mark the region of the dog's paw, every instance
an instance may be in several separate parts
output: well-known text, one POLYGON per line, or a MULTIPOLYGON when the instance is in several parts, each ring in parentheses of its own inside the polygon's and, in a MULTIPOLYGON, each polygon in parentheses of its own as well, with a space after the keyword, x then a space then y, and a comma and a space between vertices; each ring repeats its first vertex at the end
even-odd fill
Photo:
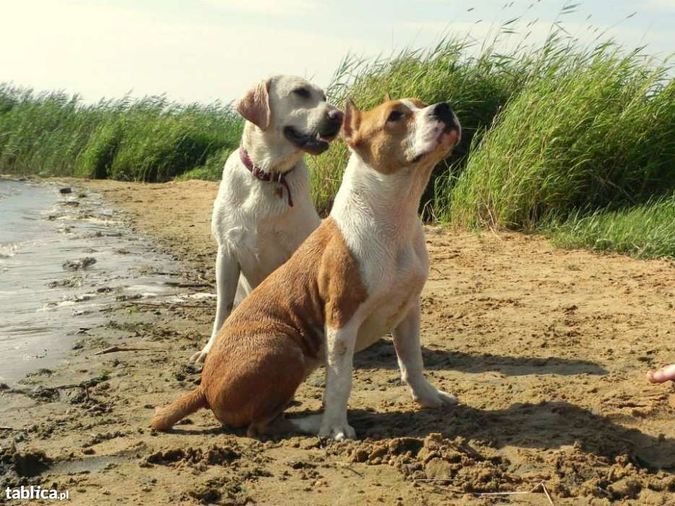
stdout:
POLYGON ((319 438, 328 438, 337 441, 341 441, 347 439, 356 439, 356 433, 353 427, 346 422, 342 423, 336 423, 322 424, 318 434, 319 438))
POLYGON ((428 408, 435 408, 443 406, 457 405, 458 401, 456 397, 450 394, 440 390, 430 385, 429 388, 422 391, 413 393, 413 399, 422 406, 428 408))
POLYGON ((190 358, 190 362, 196 364, 203 364, 208 354, 208 350, 201 350, 201 351, 194 353, 190 358))

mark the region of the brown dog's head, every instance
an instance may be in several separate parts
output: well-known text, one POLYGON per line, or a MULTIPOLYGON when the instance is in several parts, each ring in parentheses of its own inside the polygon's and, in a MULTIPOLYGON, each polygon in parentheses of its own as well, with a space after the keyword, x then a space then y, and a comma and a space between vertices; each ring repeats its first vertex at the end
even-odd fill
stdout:
POLYGON ((417 99, 408 98, 399 100, 390 100, 368 111, 359 111, 350 100, 346 106, 342 132, 346 143, 371 167, 382 174, 391 174, 407 167, 431 167, 447 155, 461 139, 461 125, 449 105, 443 102, 427 106, 417 99))

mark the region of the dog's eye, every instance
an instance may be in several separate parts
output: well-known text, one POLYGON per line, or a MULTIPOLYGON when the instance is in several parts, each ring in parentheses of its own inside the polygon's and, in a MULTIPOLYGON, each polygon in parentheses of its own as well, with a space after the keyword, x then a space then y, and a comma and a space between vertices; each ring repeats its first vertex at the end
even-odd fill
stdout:
POLYGON ((389 115, 387 119, 388 122, 396 122, 403 118, 404 114, 400 111, 394 110, 389 115))
POLYGON ((308 89, 306 88, 298 88, 293 90, 293 93, 300 97, 305 98, 310 98, 310 93, 308 89))

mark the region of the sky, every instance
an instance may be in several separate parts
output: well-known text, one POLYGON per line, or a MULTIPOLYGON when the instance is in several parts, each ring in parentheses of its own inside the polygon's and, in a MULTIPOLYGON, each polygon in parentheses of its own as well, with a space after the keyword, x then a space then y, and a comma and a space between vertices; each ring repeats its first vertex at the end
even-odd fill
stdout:
POLYGON ((164 94, 179 102, 227 102, 238 99, 250 85, 268 76, 280 73, 301 75, 326 88, 340 61, 348 54, 366 57, 388 56, 405 47, 426 48, 435 44, 444 36, 468 38, 478 47, 495 35, 500 25, 513 18, 522 19, 510 25, 519 34, 503 37, 498 46, 508 50, 529 31, 528 42, 542 42, 557 20, 570 35, 589 45, 600 32, 629 48, 646 45, 648 53, 662 59, 675 50, 675 0, 579 0, 573 13, 560 14, 565 0, 370 0, 0 0, 0 81, 41 90, 61 90, 79 93, 87 103, 103 98, 164 94))

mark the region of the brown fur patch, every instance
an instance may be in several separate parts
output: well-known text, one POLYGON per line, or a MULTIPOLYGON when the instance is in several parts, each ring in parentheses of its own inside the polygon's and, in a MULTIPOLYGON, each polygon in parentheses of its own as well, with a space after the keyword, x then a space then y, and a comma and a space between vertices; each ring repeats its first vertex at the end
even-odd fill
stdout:
POLYGON ((336 232, 326 253, 318 273, 317 279, 319 290, 325 301, 324 312, 327 324, 332 328, 338 328, 344 326, 352 317, 360 305, 367 297, 367 292, 360 275, 359 267, 344 241, 335 224, 331 218, 330 223, 336 232))
MULTIPOLYGON (((393 173, 408 165, 410 161, 406 158, 407 146, 405 145, 410 131, 411 125, 415 120, 414 115, 410 108, 400 100, 393 100, 384 103, 368 111, 353 111, 353 116, 359 120, 354 122, 352 135, 346 140, 349 144, 363 159, 369 166, 382 173, 387 174, 393 173), (387 120, 394 111, 403 115, 396 121, 387 120)), ((426 107, 424 103, 417 99, 407 99, 419 108, 426 107)))
POLYGON ((254 124, 263 130, 269 129, 271 114, 269 102, 269 92, 270 80, 266 80, 259 83, 248 91, 237 103, 237 112, 243 116, 247 120, 254 124))

